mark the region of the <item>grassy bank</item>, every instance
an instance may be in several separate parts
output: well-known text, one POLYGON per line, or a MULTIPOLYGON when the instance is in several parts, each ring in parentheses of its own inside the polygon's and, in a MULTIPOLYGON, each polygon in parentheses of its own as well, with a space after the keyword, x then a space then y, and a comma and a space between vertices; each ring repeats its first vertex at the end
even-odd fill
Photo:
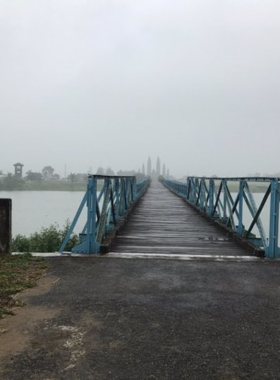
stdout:
POLYGON ((47 267, 46 259, 33 257, 27 253, 22 255, 8 255, 0 256, 0 318, 7 314, 13 314, 13 308, 20 306, 22 304, 13 296, 17 293, 25 289, 35 286, 36 280, 42 276, 47 267))
MULTIPOLYGON (((69 222, 66 222, 65 226, 61 229, 55 224, 50 226, 46 228, 41 228, 41 230, 30 235, 31 236, 26 236, 18 234, 12 240, 12 252, 53 252, 57 251, 60 247, 66 235, 69 228, 69 222)), ((66 251, 70 251, 72 247, 78 244, 79 240, 77 235, 73 234, 71 238, 65 248, 66 251)))
MULTIPOLYGON (((61 229, 56 225, 52 225, 47 228, 43 228, 39 231, 29 236, 17 235, 12 239, 12 252, 22 252, 22 255, 6 255, 0 256, 0 320, 6 314, 13 314, 13 309, 22 305, 13 295, 27 288, 33 287, 36 283, 36 280, 41 277, 47 267, 46 259, 33 257, 29 252, 53 252, 58 250, 68 230, 69 225, 67 222, 65 227, 61 229)), ((65 248, 70 251, 73 246, 78 244, 78 235, 73 235, 65 248)))

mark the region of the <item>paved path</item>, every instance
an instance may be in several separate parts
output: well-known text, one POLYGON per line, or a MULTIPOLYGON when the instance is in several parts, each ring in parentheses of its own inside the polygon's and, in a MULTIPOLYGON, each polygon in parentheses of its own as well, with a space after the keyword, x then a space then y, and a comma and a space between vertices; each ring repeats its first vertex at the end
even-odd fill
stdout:
POLYGON ((25 292, 21 297, 28 305, 17 311, 17 315, 0 322, 0 326, 9 330, 0 336, 0 380, 103 380, 107 379, 130 380, 154 379, 163 380, 236 380, 241 379, 268 380, 279 379, 280 357, 280 263, 263 261, 251 262, 184 261, 168 260, 73 258, 48 258, 50 265, 48 276, 43 279, 39 288, 25 292))
POLYGON ((151 185, 146 193, 130 216, 126 225, 120 232, 112 248, 113 252, 122 253, 132 253, 198 255, 220 255, 231 256, 248 255, 247 251, 240 247, 229 237, 222 231, 205 219, 181 199, 165 188, 162 184, 157 181, 152 181, 151 185))

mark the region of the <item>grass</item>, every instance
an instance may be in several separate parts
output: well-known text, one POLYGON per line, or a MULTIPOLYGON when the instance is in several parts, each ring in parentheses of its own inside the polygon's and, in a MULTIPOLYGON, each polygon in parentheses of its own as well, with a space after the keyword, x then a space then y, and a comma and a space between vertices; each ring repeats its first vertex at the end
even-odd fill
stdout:
POLYGON ((48 265, 45 259, 33 257, 28 253, 20 255, 8 255, 0 256, 0 318, 2 318, 8 314, 13 314, 13 308, 23 305, 13 296, 23 290, 35 286, 36 280, 42 276, 48 265))

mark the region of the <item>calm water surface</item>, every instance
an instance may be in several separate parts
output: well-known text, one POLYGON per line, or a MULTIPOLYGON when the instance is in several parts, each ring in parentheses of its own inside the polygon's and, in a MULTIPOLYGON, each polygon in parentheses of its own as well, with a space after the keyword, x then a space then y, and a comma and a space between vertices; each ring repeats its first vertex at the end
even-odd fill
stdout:
MULTIPOLYGON (((85 193, 83 192, 57 191, 13 191, 9 192, 5 191, 0 191, 0 198, 12 198, 12 225, 13 237, 17 234, 29 235, 30 234, 38 231, 43 227, 48 227, 52 224, 56 223, 62 228, 65 224, 68 218, 71 222, 85 193)), ((85 214, 82 222, 79 222, 76 227, 76 232, 81 232, 85 221, 85 214)))

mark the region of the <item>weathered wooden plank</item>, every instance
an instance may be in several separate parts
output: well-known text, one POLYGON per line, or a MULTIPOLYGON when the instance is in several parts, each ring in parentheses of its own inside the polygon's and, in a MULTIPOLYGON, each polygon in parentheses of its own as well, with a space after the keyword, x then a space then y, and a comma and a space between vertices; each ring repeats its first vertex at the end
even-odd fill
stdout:
POLYGON ((125 226, 119 233, 112 248, 112 252, 154 254, 173 254, 200 255, 247 256, 248 252, 239 246, 229 237, 210 222, 205 219, 181 199, 166 189, 158 181, 153 181, 145 196, 140 200, 135 210, 131 213, 125 226))

